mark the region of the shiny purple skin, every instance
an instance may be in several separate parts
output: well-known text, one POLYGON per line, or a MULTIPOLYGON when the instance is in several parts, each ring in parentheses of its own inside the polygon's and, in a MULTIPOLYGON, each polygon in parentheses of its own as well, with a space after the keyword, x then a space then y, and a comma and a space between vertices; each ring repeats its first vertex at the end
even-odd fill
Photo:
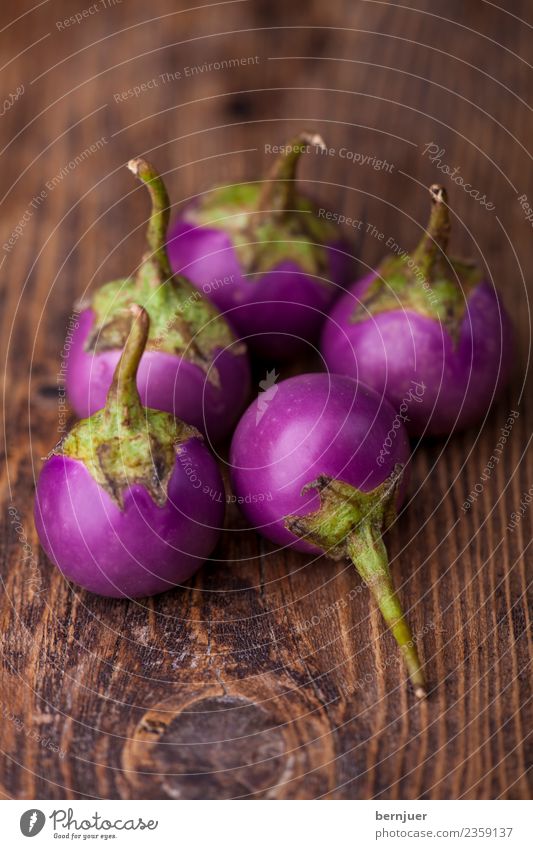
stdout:
POLYGON ((169 483, 167 503, 158 507, 145 488, 137 484, 125 492, 123 510, 95 480, 82 462, 66 456, 53 455, 44 465, 37 486, 34 516, 40 541, 49 558, 57 565, 65 577, 96 594, 112 597, 141 597, 157 594, 180 584, 197 571, 213 550, 223 523, 225 502, 224 487, 215 461, 203 443, 195 437, 179 446, 188 463, 180 462, 179 455, 169 483))
MULTIPOLYGON (((395 414, 389 404, 371 389, 345 376, 321 374, 307 374, 282 381, 268 399, 256 399, 247 410, 239 423, 233 438, 230 455, 232 485, 240 507, 251 525, 270 540, 309 553, 318 553, 319 549, 293 535, 284 525, 284 518, 291 514, 306 515, 319 509, 320 500, 315 490, 302 494, 303 487, 323 475, 345 482, 362 491, 372 491, 392 475, 397 464, 406 467, 410 454, 409 439, 402 425, 394 430, 395 436, 382 464, 377 461, 393 425, 395 414)), ((405 474, 398 492, 397 507, 401 506, 408 478, 405 474)))
POLYGON ((328 266, 323 279, 306 273, 293 261, 285 261, 267 272, 252 278, 244 276, 238 256, 227 233, 220 229, 198 226, 181 219, 173 225, 168 245, 168 254, 174 273, 186 276, 224 315, 237 333, 259 357, 283 361, 309 350, 309 346, 317 343, 321 326, 331 305, 350 277, 352 258, 346 243, 340 239, 326 247, 328 266))
POLYGON ((495 398, 508 381, 512 359, 512 328, 510 320, 495 289, 485 281, 478 284, 470 294, 456 344, 438 321, 409 310, 378 313, 356 323, 351 320, 360 300, 374 277, 372 273, 358 281, 334 306, 324 325, 321 342, 321 350, 329 372, 348 375, 367 384, 386 397, 397 411, 407 399, 406 426, 411 435, 445 435, 471 426, 482 420, 495 398), (420 397, 413 400, 413 381, 425 386, 420 397))
MULTIPOLYGON (((142 405, 165 411, 198 428, 213 442, 218 442, 228 435, 250 393, 250 371, 246 353, 235 354, 230 350, 220 351, 214 361, 219 377, 219 385, 214 385, 199 366, 168 352, 147 350, 142 356, 137 375, 137 383, 142 405)), ((121 353, 119 349, 92 354, 85 350, 85 343, 93 327, 94 317, 92 310, 86 308, 78 317, 79 326, 74 332, 69 353, 66 382, 69 401, 78 417, 86 418, 103 408, 121 353)))

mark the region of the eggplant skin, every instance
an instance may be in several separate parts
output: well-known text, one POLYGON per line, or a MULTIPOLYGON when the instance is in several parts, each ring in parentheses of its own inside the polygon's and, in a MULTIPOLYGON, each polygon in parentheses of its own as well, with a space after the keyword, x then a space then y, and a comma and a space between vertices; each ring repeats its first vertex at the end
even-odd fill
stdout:
POLYGON ((353 260, 351 246, 339 236, 322 247, 327 266, 311 273, 295 261, 285 259, 262 273, 251 275, 244 269, 229 235, 221 229, 191 225, 184 219, 179 219, 173 228, 168 246, 169 257, 175 273, 185 274, 203 295, 211 299, 239 336, 258 357, 285 361, 308 352, 318 340, 320 329, 332 304, 350 278, 353 260))
POLYGON ((397 412, 406 407, 405 425, 411 436, 429 435, 442 436, 474 426, 481 421, 509 380, 513 359, 513 330, 511 321, 494 287, 486 281, 480 281, 470 293, 456 339, 452 338, 445 326, 435 319, 407 309, 385 311, 354 322, 354 315, 376 275, 370 274, 357 282, 337 301, 323 327, 321 343, 321 352, 329 372, 347 375, 362 381, 387 398, 397 412), (414 384, 422 388, 413 399, 414 384))
POLYGON ((168 497, 162 506, 157 505, 143 486, 134 483, 123 494, 123 510, 96 481, 82 462, 67 456, 54 455, 45 462, 37 486, 34 514, 39 539, 46 553, 67 579, 98 595, 119 598, 133 598, 154 595, 181 584, 197 571, 215 548, 224 519, 225 503, 224 487, 216 462, 200 438, 191 438, 179 447, 174 469, 168 483, 168 497))
POLYGON ((319 553, 320 549, 299 538, 287 528, 286 517, 293 515, 307 516, 318 509, 320 500, 317 489, 308 485, 323 477, 342 482, 357 491, 371 492, 385 483, 398 468, 402 469, 401 483, 398 488, 396 508, 401 507, 407 487, 410 447, 407 434, 400 421, 386 455, 382 450, 394 425, 395 413, 387 401, 363 384, 345 376, 322 374, 303 374, 278 383, 276 393, 263 400, 261 396, 252 403, 240 421, 231 443, 230 458, 232 485, 240 507, 251 526, 273 542, 309 553, 319 553), (384 463, 377 461, 383 453, 384 463))
MULTIPOLYGON (((145 350, 137 374, 137 386, 143 406, 165 411, 201 430, 213 442, 220 442, 228 435, 247 401, 250 391, 250 369, 246 352, 235 346, 215 352, 207 373, 199 366, 181 357, 162 351, 145 350)), ((86 344, 94 325, 94 313, 90 308, 81 312, 73 335, 67 369, 67 391, 69 402, 79 418, 87 418, 103 407, 122 351, 118 348, 98 353, 86 351, 86 344)))

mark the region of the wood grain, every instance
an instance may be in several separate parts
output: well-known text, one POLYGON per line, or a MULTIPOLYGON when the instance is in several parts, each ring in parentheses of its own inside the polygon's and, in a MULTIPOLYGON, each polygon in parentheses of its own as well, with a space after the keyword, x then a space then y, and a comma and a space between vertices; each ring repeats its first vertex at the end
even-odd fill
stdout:
MULTIPOLYGON (((517 0, 507 12, 492 3, 435 2, 226 2, 203 8, 169 1, 117 3, 67 27, 60 23, 76 11, 67 0, 52 0, 31 11, 14 2, 3 3, 2 94, 25 91, 2 116, 2 244, 30 210, 13 250, 0 252, 4 427, 0 708, 1 794, 11 798, 525 798, 531 794, 531 612, 532 516, 529 506, 514 531, 507 526, 533 482, 531 440, 530 309, 533 239, 517 197, 526 192, 531 199, 531 7, 517 0), (412 496, 388 539, 395 579, 430 671, 431 698, 418 705, 406 685, 393 642, 350 567, 276 551, 248 530, 234 507, 214 557, 187 587, 141 603, 97 599, 68 585, 39 550, 32 519, 34 484, 43 456, 58 439, 58 363, 73 301, 97 284, 130 271, 138 260, 147 204, 123 166, 132 155, 147 153, 166 174, 175 205, 217 181, 251 179, 268 166, 263 145, 283 142, 303 126, 318 129, 329 145, 389 160, 391 172, 355 164, 339 155, 302 163, 302 180, 335 211, 364 219, 408 249, 426 221, 426 186, 443 175, 423 151, 428 142, 438 143, 445 161, 496 204, 492 214, 448 180, 455 219, 453 245, 457 253, 480 254, 517 326, 514 382, 481 429, 414 447, 412 496), (475 487, 513 409, 519 412, 496 467, 469 511, 461 506, 475 487), (258 56, 259 63, 186 76, 184 69, 229 58, 258 56), (160 84, 122 101, 114 96, 155 78, 160 84), (55 176, 64 174, 34 207, 32 201, 55 176), (68 166, 101 138, 101 148, 68 166), (182 78, 162 83, 158 75, 179 72, 182 78)), ((359 273, 382 256, 383 243, 367 234, 358 247, 359 273)))

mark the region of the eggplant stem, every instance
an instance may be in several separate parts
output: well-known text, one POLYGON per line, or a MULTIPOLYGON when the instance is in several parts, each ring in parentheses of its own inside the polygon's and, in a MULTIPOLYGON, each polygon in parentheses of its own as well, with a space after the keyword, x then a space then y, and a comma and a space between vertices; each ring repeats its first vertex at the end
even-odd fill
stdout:
POLYGON ((425 678, 412 633, 393 585, 388 562, 387 552, 380 531, 370 519, 366 517, 347 540, 348 552, 357 571, 369 588, 377 603, 385 622, 390 629, 402 653, 416 696, 423 699, 426 695, 425 678))
POLYGON ((105 416, 117 418, 126 427, 131 427, 135 415, 143 415, 143 408, 137 388, 136 379, 139 364, 147 343, 150 322, 147 310, 136 304, 132 304, 128 310, 132 316, 131 328, 126 340, 120 359, 115 370, 112 382, 108 391, 105 408, 105 416))
POLYGON ((446 189, 439 185, 432 185, 429 189, 432 202, 430 216, 427 228, 412 256, 415 263, 422 271, 428 274, 434 262, 446 255, 448 245, 451 226, 448 202, 446 189))
POLYGON ((295 180, 297 167, 301 154, 307 151, 308 146, 313 145, 325 151, 326 146, 321 136, 315 133, 302 132, 285 146, 284 152, 277 158, 264 181, 258 200, 257 211, 267 213, 282 213, 295 208, 296 198, 295 180))
POLYGON ((151 163, 141 157, 137 157, 128 161, 128 169, 147 186, 151 198, 152 208, 147 230, 147 242, 153 257, 156 259, 165 278, 170 278, 171 272, 166 246, 166 239, 170 216, 170 200, 164 183, 159 173, 151 163))

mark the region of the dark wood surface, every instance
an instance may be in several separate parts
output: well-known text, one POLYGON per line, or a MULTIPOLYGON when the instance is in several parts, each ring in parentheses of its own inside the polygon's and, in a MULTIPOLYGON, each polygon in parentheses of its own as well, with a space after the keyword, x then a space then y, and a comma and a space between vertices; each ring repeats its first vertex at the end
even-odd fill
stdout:
MULTIPOLYGON (((518 199, 524 192, 533 204, 531 79, 533 11, 530 3, 418 2, 225 2, 196 8, 169 0, 108 2, 79 23, 57 24, 84 5, 51 0, 43 3, 2 3, 2 97, 25 90, 1 117, 2 245, 25 216, 22 232, 11 251, 1 250, 4 432, 1 630, 1 792, 5 797, 202 798, 524 798, 531 793, 526 770, 531 763, 531 623, 527 592, 532 572, 532 511, 528 505, 514 531, 507 527, 533 482, 530 357, 532 230, 518 199), (138 604, 103 600, 70 587, 40 552, 32 520, 34 484, 43 456, 58 439, 58 369, 72 303, 89 288, 135 267, 148 206, 123 165, 132 155, 145 153, 165 172, 174 204, 218 181, 252 178, 269 165, 263 144, 283 142, 302 127, 320 130, 329 145, 388 160, 394 168, 380 171, 334 156, 302 162, 301 177, 335 211, 361 218, 410 248, 426 218, 428 185, 444 176, 423 152, 429 142, 444 149, 441 159, 496 205, 491 212, 449 180, 456 253, 481 255, 515 320, 517 345, 514 382, 481 428, 416 448, 410 503, 388 539, 394 577, 421 645, 432 690, 429 700, 417 704, 396 661, 395 646, 351 567, 322 560, 309 567, 299 554, 270 555, 271 546, 249 531, 234 508, 214 559, 183 589, 138 604), (511 411, 519 411, 498 462, 468 513, 461 506, 481 478, 511 411), (258 63, 186 76, 186 67, 257 55, 258 63), (160 85, 124 101, 113 97, 155 77, 160 85), (161 82, 159 75, 179 72, 182 78, 161 82), (95 153, 82 154, 103 138, 95 153)), ((383 244, 368 234, 359 246, 360 270, 381 258, 383 244)))

